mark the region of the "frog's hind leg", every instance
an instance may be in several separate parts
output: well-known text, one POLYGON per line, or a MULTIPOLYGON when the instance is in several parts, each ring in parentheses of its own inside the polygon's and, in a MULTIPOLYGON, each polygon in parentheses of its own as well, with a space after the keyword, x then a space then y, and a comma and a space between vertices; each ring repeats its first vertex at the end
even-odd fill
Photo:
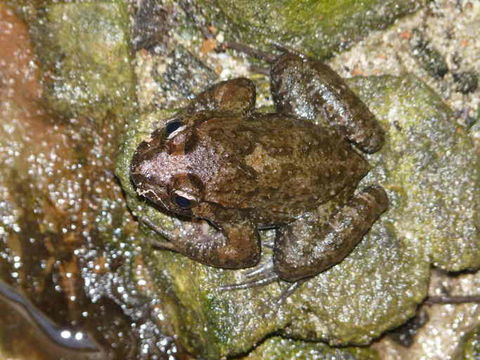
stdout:
POLYGON ((274 256, 274 269, 281 279, 292 282, 316 275, 343 260, 359 242, 377 219, 388 208, 388 198, 382 187, 372 185, 353 197, 348 203, 332 214, 325 223, 318 223, 318 219, 314 216, 305 215, 287 226, 279 230, 274 256))
POLYGON ((324 118, 326 123, 334 128, 346 138, 364 152, 371 153, 378 151, 383 145, 385 136, 384 131, 371 111, 347 85, 343 79, 327 65, 315 60, 289 52, 279 57, 271 66, 271 92, 277 111, 313 121, 314 120, 324 118))

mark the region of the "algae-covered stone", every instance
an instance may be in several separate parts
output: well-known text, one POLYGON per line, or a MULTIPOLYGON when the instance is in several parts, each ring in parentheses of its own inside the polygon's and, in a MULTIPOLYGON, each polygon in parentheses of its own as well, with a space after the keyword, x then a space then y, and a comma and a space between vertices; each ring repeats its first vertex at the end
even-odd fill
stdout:
POLYGON ((274 337, 268 339, 260 345, 246 357, 241 360, 332 360, 378 360, 379 357, 376 351, 368 348, 345 347, 341 348, 333 348, 321 343, 304 342, 295 340, 285 339, 278 337, 274 337))
POLYGON ((476 360, 480 358, 480 328, 476 328, 476 329, 472 331, 466 336, 464 348, 463 360, 476 360))
MULTIPOLYGON (((429 88, 412 76, 401 78, 385 76, 351 80, 349 82, 377 115, 388 133, 387 143, 380 153, 369 156, 370 163, 375 166, 363 183, 380 183, 387 189, 391 203, 389 211, 372 227, 371 231, 343 262, 305 283, 280 306, 277 302, 282 292, 289 287, 289 283, 278 283, 246 290, 219 292, 218 286, 246 281, 243 272, 211 268, 192 261, 181 255, 165 251, 152 251, 145 246, 145 255, 150 263, 151 274, 161 290, 166 288, 178 305, 169 312, 178 337, 190 352, 211 359, 246 352, 270 333, 275 332, 300 339, 327 342, 333 345, 366 344, 386 330, 398 326, 414 314, 417 305, 425 297, 429 276, 430 261, 449 270, 479 267, 480 253, 477 228, 478 180, 477 158, 468 135, 452 121, 451 112, 429 88)), ((137 197, 129 179, 129 163, 136 146, 149 135, 152 130, 163 124, 167 114, 154 112, 132 122, 117 165, 117 173, 127 194, 130 207, 138 217, 146 217, 162 226, 179 231, 188 229, 189 224, 162 214, 137 197)), ((274 236, 271 232, 262 232, 262 240, 274 236)), ((146 238, 160 236, 146 229, 146 238)), ((264 249, 263 262, 272 254, 264 249)))
POLYGON ((32 33, 36 40, 36 49, 42 64, 46 89, 45 97, 49 107, 66 116, 76 116, 81 115, 98 118, 103 118, 107 112, 119 113, 129 108, 134 99, 134 75, 130 63, 131 59, 129 39, 129 21, 125 3, 119 0, 90 2, 51 4, 39 11, 38 21, 32 28, 32 33))
POLYGON ((397 195, 393 200, 398 203, 401 212, 395 219, 395 226, 400 236, 414 243, 419 243, 426 247, 429 256, 433 264, 447 271, 459 271, 467 269, 475 269, 480 266, 479 217, 480 196, 479 187, 480 181, 479 158, 465 129, 456 125, 452 112, 429 87, 410 76, 405 79, 381 78, 386 80, 373 83, 369 80, 361 79, 353 82, 362 89, 371 107, 380 114, 380 120, 385 120, 384 113, 387 117, 389 122, 381 121, 389 131, 389 137, 382 153, 382 165, 389 174, 387 182, 397 195), (382 97, 375 96, 380 93, 382 97))
POLYGON ((368 0, 364 1, 348 0, 335 1, 323 0, 288 0, 276 1, 262 0, 258 1, 244 0, 237 1, 225 0, 200 0, 204 11, 220 25, 225 20, 224 31, 229 38, 234 31, 238 38, 257 47, 261 44, 272 45, 273 42, 283 45, 290 45, 321 58, 328 56, 334 51, 345 47, 364 36, 370 31, 386 27, 399 17, 419 9, 426 1, 422 0, 368 0))

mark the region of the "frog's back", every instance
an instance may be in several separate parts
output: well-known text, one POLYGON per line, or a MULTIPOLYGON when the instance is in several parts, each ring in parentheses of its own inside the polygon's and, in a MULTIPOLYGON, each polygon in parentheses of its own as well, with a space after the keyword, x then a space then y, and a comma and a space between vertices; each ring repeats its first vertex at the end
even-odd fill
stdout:
POLYGON ((368 172, 368 163, 351 146, 346 140, 333 130, 318 126, 310 122, 279 114, 253 114, 249 120, 240 120, 224 118, 215 119, 206 123, 204 131, 208 131, 211 150, 226 159, 227 163, 220 167, 207 183, 206 193, 209 199, 229 208, 237 208, 254 209, 272 216, 284 214, 291 215, 313 208, 331 199, 346 187, 355 188, 359 181, 368 172))

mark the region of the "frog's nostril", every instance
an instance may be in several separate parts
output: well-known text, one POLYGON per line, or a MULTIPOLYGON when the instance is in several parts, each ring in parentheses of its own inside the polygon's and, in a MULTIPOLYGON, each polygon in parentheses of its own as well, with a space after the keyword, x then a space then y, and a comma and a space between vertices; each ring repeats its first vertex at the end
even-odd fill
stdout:
POLYGON ((131 167, 130 176, 131 179, 133 183, 136 187, 141 187, 146 184, 152 183, 154 179, 154 177, 152 173, 148 163, 142 162, 140 164, 131 167))

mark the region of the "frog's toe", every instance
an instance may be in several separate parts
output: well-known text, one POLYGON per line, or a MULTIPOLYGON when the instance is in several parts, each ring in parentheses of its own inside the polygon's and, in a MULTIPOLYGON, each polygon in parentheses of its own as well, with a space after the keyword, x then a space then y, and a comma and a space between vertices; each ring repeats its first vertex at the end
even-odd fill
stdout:
POLYGON ((265 275, 270 274, 273 272, 273 260, 269 260, 271 261, 266 262, 254 267, 247 271, 242 274, 247 278, 254 278, 263 274, 265 275))
POLYGON ((277 300, 277 305, 282 305, 286 300, 288 298, 305 282, 308 280, 306 279, 301 279, 301 280, 294 282, 289 285, 289 287, 282 291, 282 293, 277 300))
POLYGON ((273 268, 273 263, 265 263, 260 266, 256 267, 250 271, 245 274, 246 277, 251 279, 247 281, 235 284, 221 286, 217 289, 221 291, 226 291, 242 289, 246 289, 268 285, 280 279, 278 275, 273 268))
POLYGON ((263 241, 262 243, 262 247, 265 247, 272 250, 274 249, 275 243, 274 241, 263 241))
MULTIPOLYGON (((220 291, 227 291, 243 289, 248 289, 252 288, 265 286, 274 282, 281 280, 279 276, 272 269, 272 272, 268 274, 267 273, 263 274, 261 278, 251 280, 240 283, 222 286, 216 288, 220 291)), ((281 294, 276 301, 276 304, 279 306, 283 304, 302 284, 309 279, 303 279, 298 281, 291 283, 288 287, 283 290, 281 294)))
MULTIPOLYGON (((257 266, 243 274, 248 279, 247 281, 235 284, 221 286, 217 288, 220 291, 227 291, 243 289, 248 289, 258 287, 265 286, 274 282, 281 280, 280 276, 275 271, 273 261, 268 261, 258 266, 257 266)), ((304 282, 308 280, 307 278, 291 283, 288 287, 284 289, 276 301, 277 305, 282 305, 304 282)))

